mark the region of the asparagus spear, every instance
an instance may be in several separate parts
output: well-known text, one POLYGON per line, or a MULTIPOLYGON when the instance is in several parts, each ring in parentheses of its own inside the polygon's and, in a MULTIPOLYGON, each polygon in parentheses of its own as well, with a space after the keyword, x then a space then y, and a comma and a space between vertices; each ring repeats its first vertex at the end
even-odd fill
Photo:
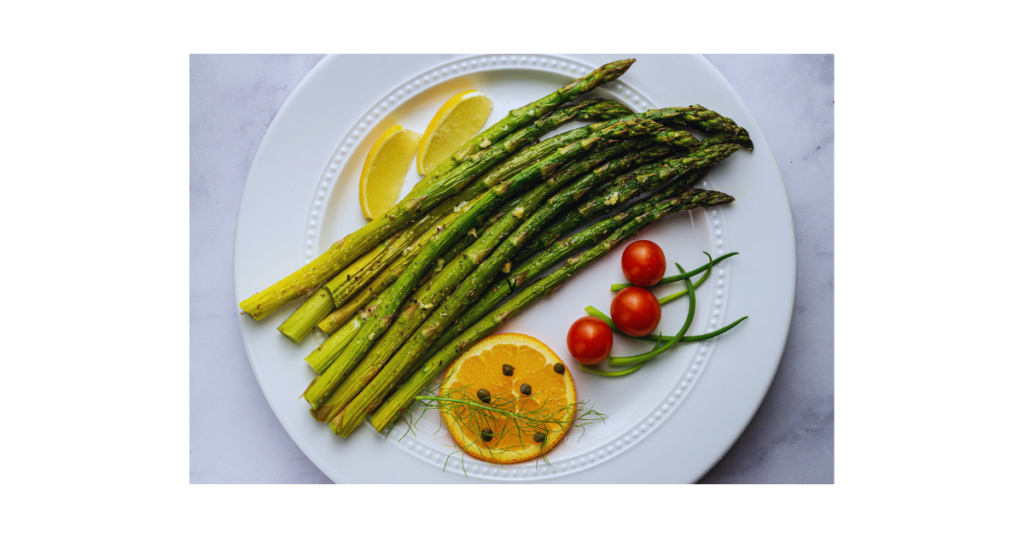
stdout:
POLYGON ((348 345, 325 373, 314 380, 303 395, 315 410, 331 394, 350 369, 362 359, 371 346, 396 317, 398 309, 408 296, 414 283, 421 277, 437 257, 466 232, 481 214, 490 214, 502 199, 515 196, 528 185, 541 178, 550 176, 566 163, 575 159, 603 140, 644 136, 662 129, 659 124, 638 117, 625 121, 615 121, 612 125, 588 138, 565 147, 526 169, 512 178, 492 188, 468 209, 464 209, 456 220, 430 244, 420 252, 403 275, 381 295, 381 304, 365 322, 357 335, 348 345))
POLYGON ((411 195, 419 195, 436 180, 460 165, 476 152, 484 150, 493 144, 502 140, 511 132, 547 114, 561 104, 570 102, 599 85, 617 79, 634 63, 636 59, 627 59, 609 63, 561 88, 541 99, 512 111, 504 118, 477 135, 439 165, 413 188, 411 195))
MULTIPOLYGON (((625 202, 643 192, 631 194, 632 190, 623 190, 621 184, 613 183, 603 190, 589 196, 584 203, 561 219, 519 252, 516 262, 521 262, 550 246, 567 232, 574 230, 593 219, 611 212, 618 202, 625 202)), ((742 146, 743 138, 732 133, 720 133, 701 140, 698 152, 705 152, 717 146, 724 146, 735 149, 737 143, 742 146)), ((701 174, 689 180, 691 185, 704 176, 701 174)))
POLYGON ((506 320, 515 315, 543 296, 552 293, 558 286, 652 222, 668 214, 692 207, 699 203, 705 204, 718 197, 722 204, 733 200, 730 196, 718 192, 694 190, 672 199, 662 201, 649 211, 632 219, 599 244, 571 258, 560 268, 518 294, 485 318, 477 322, 427 360, 423 367, 418 370, 376 409, 371 419, 374 428, 382 432, 406 410, 420 392, 449 364, 467 348, 481 339, 506 320))
MULTIPOLYGON (((351 386, 348 393, 359 391, 351 402, 343 401, 348 394, 337 398, 337 405, 348 404, 330 422, 336 434, 347 437, 395 385, 397 381, 424 353, 435 340, 490 283, 498 272, 504 268, 525 241, 559 213, 562 208, 574 202, 586 191, 617 173, 638 163, 654 160, 675 150, 655 145, 615 159, 584 175, 549 199, 519 225, 514 233, 506 238, 483 263, 479 264, 438 309, 433 312, 417 331, 408 336, 401 348, 387 364, 377 363, 348 377, 339 389, 328 401, 334 402, 339 393, 351 386)), ((564 169, 545 185, 536 188, 531 194, 545 196, 572 177, 592 168, 615 153, 627 151, 639 145, 650 146, 649 141, 616 144, 597 152, 580 163, 564 169)), ((695 146, 697 141, 691 137, 695 146)))
MULTIPOLYGON (((332 277, 354 260, 402 227, 416 216, 427 211, 460 190, 470 181, 493 166, 526 141, 522 139, 517 143, 509 144, 510 139, 496 144, 490 135, 498 131, 510 133, 521 126, 540 118, 559 105, 571 101, 601 84, 617 79, 635 60, 623 60, 608 64, 556 91, 548 96, 514 111, 493 127, 472 140, 453 156, 462 164, 444 175, 440 175, 406 197, 386 213, 331 246, 327 251, 305 266, 270 287, 241 302, 241 309, 256 319, 262 319, 288 302, 307 293, 326 280, 332 277), (477 149, 485 150, 468 159, 468 155, 477 149)), ((442 169, 452 166, 442 163, 442 169)))

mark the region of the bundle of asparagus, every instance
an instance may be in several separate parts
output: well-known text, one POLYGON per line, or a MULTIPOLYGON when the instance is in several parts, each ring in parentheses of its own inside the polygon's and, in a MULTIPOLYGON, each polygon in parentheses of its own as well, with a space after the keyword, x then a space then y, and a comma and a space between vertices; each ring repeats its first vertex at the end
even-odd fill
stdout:
POLYGON ((634 60, 623 60, 606 65, 539 100, 514 111, 470 141, 424 179, 388 213, 336 243, 311 263, 239 305, 257 320, 296 298, 320 287, 279 329, 290 339, 298 342, 317 325, 331 336, 305 359, 318 374, 303 394, 316 420, 329 422, 334 433, 348 437, 367 417, 379 431, 391 425, 449 362, 491 330, 654 221, 677 211, 732 202, 728 194, 690 189, 714 165, 743 147, 752 148, 747 132, 730 119, 699 106, 666 108, 635 114, 613 100, 592 100, 568 105, 585 92, 621 76, 634 60), (616 214, 560 241, 563 234, 647 194, 616 214), (540 141, 541 136, 572 120, 598 121, 540 141), (528 282, 575 252, 564 266, 520 292, 528 282), (698 141, 684 126, 710 135, 698 141))
MULTIPOLYGON (((403 227, 418 215, 431 209, 463 188, 469 182, 507 156, 486 151, 489 147, 501 141, 517 129, 533 122, 564 103, 570 102, 601 84, 616 80, 636 61, 631 59, 609 63, 561 88, 546 97, 510 112, 506 117, 472 139, 436 168, 390 211, 334 244, 324 253, 308 264, 272 286, 240 303, 241 309, 256 319, 261 319, 287 303, 307 293, 339 272, 360 256, 403 227)), ((516 144, 503 144, 510 151, 514 151, 516 144)))

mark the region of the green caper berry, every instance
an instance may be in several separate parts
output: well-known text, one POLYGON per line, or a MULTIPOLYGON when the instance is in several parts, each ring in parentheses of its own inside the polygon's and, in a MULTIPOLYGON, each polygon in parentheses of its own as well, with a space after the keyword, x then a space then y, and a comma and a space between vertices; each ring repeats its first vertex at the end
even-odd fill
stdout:
POLYGON ((523 383, 520 388, 520 392, 524 395, 529 396, 532 392, 532 387, 528 384, 523 383))
POLYGON ((562 376, 565 372, 565 368, 563 364, 561 363, 556 363, 553 368, 556 373, 562 376))
POLYGON ((477 391, 477 395, 478 399, 484 403, 490 403, 491 395, 489 391, 484 388, 482 388, 477 391))
POLYGON ((503 364, 502 367, 502 372, 504 376, 510 377, 513 375, 514 371, 514 367, 508 364, 503 364))
POLYGON ((542 443, 545 441, 546 437, 544 433, 535 433, 533 436, 534 441, 538 443, 542 443))
POLYGON ((490 442, 493 438, 493 431, 489 428, 483 428, 481 431, 481 437, 484 442, 490 442))

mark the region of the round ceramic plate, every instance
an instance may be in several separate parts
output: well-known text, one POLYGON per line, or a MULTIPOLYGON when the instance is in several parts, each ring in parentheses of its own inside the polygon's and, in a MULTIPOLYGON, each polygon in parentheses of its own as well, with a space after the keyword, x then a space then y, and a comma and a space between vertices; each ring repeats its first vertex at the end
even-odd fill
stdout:
MULTIPOLYGON (((590 304, 606 312, 612 298, 607 286, 623 280, 619 264, 621 246, 570 280, 552 296, 539 301, 499 328, 499 332, 523 332, 543 340, 569 364, 580 397, 608 419, 573 431, 542 461, 497 467, 458 453, 435 411, 427 412, 410 433, 402 424, 385 437, 366 426, 344 440, 310 417, 307 403, 298 397, 315 375, 302 359, 324 339, 316 333, 297 346, 275 330, 298 304, 281 310, 260 322, 240 315, 241 332, 252 367, 270 406, 295 442, 317 466, 335 482, 457 482, 517 481, 635 483, 696 481, 723 456, 754 414, 772 380, 786 341, 795 294, 795 243, 790 209, 778 166, 754 118, 730 85, 704 58, 697 56, 642 56, 623 77, 589 95, 618 99, 635 110, 700 104, 732 118, 748 129, 756 150, 737 153, 715 168, 699 187, 731 193, 737 201, 729 206, 672 215, 647 228, 638 236, 659 243, 669 260, 690 269, 706 263, 705 254, 741 253, 720 265, 697 294, 697 314, 690 334, 709 332, 745 314, 749 319, 724 336, 696 345, 680 346, 626 378, 602 378, 578 371, 565 346, 566 329, 590 304)), ((312 259, 341 237, 365 224, 358 204, 358 178, 367 150, 383 130, 397 123, 420 133, 446 98, 472 88, 486 93, 495 104, 487 124, 619 56, 487 55, 486 56, 330 56, 319 63, 293 92, 268 129, 251 167, 238 216, 234 250, 236 301, 241 301, 312 259)), ((666 306, 660 327, 670 334, 683 323, 686 300, 666 306)), ((636 353, 646 348, 619 336, 614 354, 636 353)), ((675 285, 656 289, 658 296, 682 289, 675 285)), ((420 178, 412 169, 405 190, 420 178)))

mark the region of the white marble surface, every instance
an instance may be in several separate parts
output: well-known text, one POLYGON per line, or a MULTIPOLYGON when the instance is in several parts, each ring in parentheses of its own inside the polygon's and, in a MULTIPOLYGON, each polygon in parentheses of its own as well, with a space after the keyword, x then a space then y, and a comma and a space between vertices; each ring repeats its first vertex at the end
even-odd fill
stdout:
MULTIPOLYGON (((191 483, 330 483, 291 440, 270 409, 252 374, 241 341, 233 296, 232 249, 235 220, 248 169, 266 129, 293 89, 322 55, 232 56, 192 56, 190 63, 190 477, 191 483)), ((734 86, 758 120, 779 163, 792 207, 796 230, 798 266, 796 303, 788 343, 778 373, 761 407, 733 448, 700 482, 707 483, 832 483, 834 479, 833 319, 834 261, 833 56, 711 55, 709 59, 734 86)))

